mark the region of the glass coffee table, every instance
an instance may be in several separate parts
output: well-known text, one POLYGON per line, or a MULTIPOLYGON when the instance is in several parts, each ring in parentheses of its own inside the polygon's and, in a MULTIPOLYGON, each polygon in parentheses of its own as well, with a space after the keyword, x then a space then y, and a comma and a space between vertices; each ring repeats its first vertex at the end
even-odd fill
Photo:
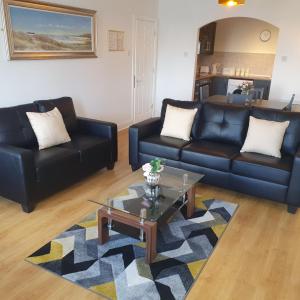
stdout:
POLYGON ((117 196, 111 197, 104 202, 97 199, 91 200, 101 205, 98 211, 98 231, 99 243, 103 244, 107 242, 109 238, 109 232, 112 228, 113 221, 139 229, 140 233, 140 240, 146 242, 146 256, 145 258, 147 263, 152 263, 156 256, 157 229, 165 218, 170 216, 185 205, 187 217, 192 217, 195 209, 195 185, 205 176, 203 175, 171 167, 165 167, 160 177, 159 185, 156 187, 150 187, 143 179, 143 172, 141 169, 133 173, 131 184, 127 187, 127 191, 117 196))

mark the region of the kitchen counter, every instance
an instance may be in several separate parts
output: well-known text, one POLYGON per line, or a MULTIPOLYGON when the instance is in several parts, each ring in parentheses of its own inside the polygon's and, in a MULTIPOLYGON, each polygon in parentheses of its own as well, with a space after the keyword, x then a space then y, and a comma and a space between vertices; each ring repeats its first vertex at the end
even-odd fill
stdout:
POLYGON ((260 76, 254 75, 244 76, 226 75, 224 75, 220 73, 215 74, 207 73, 209 74, 205 74, 201 73, 203 74, 197 74, 196 79, 197 80, 203 80, 210 79, 216 77, 220 77, 233 79, 250 80, 270 80, 271 82, 272 78, 270 77, 260 76))

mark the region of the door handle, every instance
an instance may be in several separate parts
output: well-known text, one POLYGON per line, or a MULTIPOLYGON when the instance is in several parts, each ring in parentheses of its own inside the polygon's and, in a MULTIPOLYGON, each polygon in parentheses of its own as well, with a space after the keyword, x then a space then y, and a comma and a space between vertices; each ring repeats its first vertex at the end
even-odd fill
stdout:
POLYGON ((143 82, 143 80, 139 80, 135 78, 137 77, 134 75, 133 84, 134 88, 136 88, 136 86, 142 82, 143 82))

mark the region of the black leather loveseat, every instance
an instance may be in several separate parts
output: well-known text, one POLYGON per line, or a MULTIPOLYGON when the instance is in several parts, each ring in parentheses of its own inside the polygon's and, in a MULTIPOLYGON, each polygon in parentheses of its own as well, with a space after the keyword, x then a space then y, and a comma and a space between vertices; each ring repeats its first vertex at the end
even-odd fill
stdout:
POLYGON ((0 195, 7 198, 20 203, 25 212, 31 212, 36 201, 49 195, 104 167, 113 169, 117 158, 117 124, 76 117, 72 99, 67 96, 59 99, 39 101, 14 107, 0 108, 0 195), (55 107, 59 109, 63 117, 68 132, 72 140, 71 142, 39 151, 36 138, 25 112, 47 112, 55 107))
POLYGON ((129 161, 133 171, 155 157, 165 158, 167 165, 205 174, 203 182, 284 203, 288 204, 288 211, 294 213, 300 205, 300 113, 295 113, 257 108, 250 108, 225 104, 225 105, 193 102, 164 99, 160 118, 153 118, 131 126, 129 132, 129 161), (290 125, 286 132, 282 148, 282 159, 253 153, 239 153, 246 137, 250 115, 257 118, 278 121, 290 120, 290 125), (163 123, 167 104, 179 107, 188 108, 199 107, 192 129, 192 138, 190 142, 168 137, 159 136, 163 123))

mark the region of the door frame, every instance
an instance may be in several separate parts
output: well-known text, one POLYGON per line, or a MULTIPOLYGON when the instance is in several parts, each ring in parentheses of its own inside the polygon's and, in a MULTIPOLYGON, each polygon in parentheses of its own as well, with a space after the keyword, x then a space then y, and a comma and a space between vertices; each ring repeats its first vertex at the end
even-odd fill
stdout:
POLYGON ((144 21, 148 21, 153 22, 155 34, 154 35, 154 48, 153 71, 153 81, 152 102, 152 106, 153 104, 151 117, 154 117, 153 116, 155 112, 155 99, 156 89, 157 67, 157 44, 158 38, 158 23, 157 19, 141 16, 137 16, 133 15, 132 28, 133 35, 132 42, 132 47, 133 51, 132 60, 132 89, 131 87, 132 93, 132 117, 133 123, 136 123, 136 96, 135 92, 136 84, 136 25, 138 20, 144 21))

